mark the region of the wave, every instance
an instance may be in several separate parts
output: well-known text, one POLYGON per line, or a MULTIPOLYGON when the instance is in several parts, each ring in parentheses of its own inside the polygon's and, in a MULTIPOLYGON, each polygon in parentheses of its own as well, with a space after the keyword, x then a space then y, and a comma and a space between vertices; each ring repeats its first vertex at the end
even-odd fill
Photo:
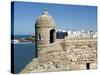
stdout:
POLYGON ((19 42, 17 43, 12 43, 15 44, 31 44, 33 42, 19 42))

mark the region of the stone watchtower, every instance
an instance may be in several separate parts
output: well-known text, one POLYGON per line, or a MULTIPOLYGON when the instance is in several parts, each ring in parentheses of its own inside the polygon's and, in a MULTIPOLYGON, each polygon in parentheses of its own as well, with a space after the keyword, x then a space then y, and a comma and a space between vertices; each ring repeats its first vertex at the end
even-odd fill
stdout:
POLYGON ((41 50, 43 50, 43 48, 44 48, 51 44, 55 42, 56 38, 56 32, 55 34, 56 29, 56 25, 54 20, 52 16, 49 15, 47 9, 45 8, 42 15, 37 18, 35 25, 35 37, 36 35, 35 39, 36 37, 35 43, 36 41, 36 48, 37 54, 36 52, 37 56, 38 56, 41 50))

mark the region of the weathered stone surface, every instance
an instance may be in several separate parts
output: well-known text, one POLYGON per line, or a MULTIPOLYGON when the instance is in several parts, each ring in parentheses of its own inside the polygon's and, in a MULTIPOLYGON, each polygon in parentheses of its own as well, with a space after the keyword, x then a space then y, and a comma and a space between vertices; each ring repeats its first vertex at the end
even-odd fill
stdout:
POLYGON ((61 41, 57 42, 54 44, 45 48, 42 50, 41 51, 39 57, 32 60, 21 72, 22 73, 27 73, 40 72, 55 71, 59 71, 74 70, 80 70, 84 69, 82 70, 86 69, 86 64, 89 63, 90 63, 90 69, 96 69, 97 67, 97 55, 96 44, 96 40, 92 39, 94 40, 91 39, 91 43, 92 41, 91 46, 89 42, 90 42, 89 40, 83 39, 82 38, 82 42, 81 40, 76 42, 75 38, 73 41, 72 39, 70 40, 71 39, 67 40, 66 38, 66 41, 61 41), (61 46, 64 45, 67 47, 65 48, 67 49, 63 50, 64 48, 61 46), (68 45, 69 41, 71 43, 72 41, 72 44, 70 45, 68 45), (88 44, 84 44, 87 42, 88 44), (80 44, 79 42, 81 42, 81 45, 80 44), (75 44, 74 42, 75 40, 75 44), (64 44, 61 44, 62 43, 64 44))

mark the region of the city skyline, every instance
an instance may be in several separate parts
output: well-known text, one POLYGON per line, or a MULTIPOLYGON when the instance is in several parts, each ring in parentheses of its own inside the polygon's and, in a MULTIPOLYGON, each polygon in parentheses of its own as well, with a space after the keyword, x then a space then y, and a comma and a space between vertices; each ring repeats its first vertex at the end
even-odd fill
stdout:
POLYGON ((35 23, 38 17, 42 14, 45 7, 46 7, 49 14, 50 15, 53 17, 56 23, 57 31, 58 29, 67 30, 79 30, 79 31, 83 30, 87 31, 90 30, 97 31, 97 7, 95 6, 89 6, 73 5, 58 4, 42 3, 36 3, 24 2, 20 2, 16 1, 18 2, 14 2, 14 34, 32 34, 36 31, 34 30, 35 28, 35 23))

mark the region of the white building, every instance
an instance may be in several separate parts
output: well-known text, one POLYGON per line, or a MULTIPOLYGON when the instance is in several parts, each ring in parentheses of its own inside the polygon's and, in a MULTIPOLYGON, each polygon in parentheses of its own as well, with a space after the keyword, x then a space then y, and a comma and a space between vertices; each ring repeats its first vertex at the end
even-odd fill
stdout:
POLYGON ((90 32, 92 31, 86 31, 88 32, 81 30, 83 31, 67 31, 68 35, 68 38, 79 37, 88 37, 97 38, 97 32, 92 32, 94 31, 90 32))
POLYGON ((99 33, 96 32, 93 34, 93 38, 97 38, 97 34, 99 33))

